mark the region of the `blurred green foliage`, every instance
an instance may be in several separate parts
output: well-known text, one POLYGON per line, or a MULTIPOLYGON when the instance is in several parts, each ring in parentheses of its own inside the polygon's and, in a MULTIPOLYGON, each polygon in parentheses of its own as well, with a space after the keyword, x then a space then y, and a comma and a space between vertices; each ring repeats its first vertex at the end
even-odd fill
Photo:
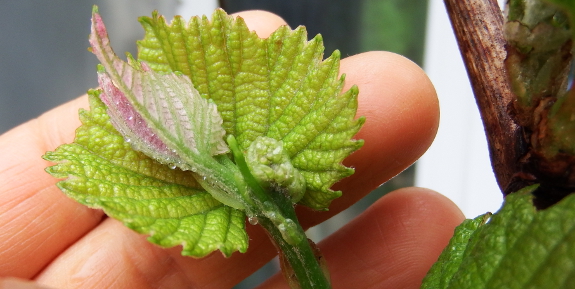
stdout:
POLYGON ((425 39, 425 34, 427 14, 427 0, 363 0, 361 10, 360 47, 360 51, 382 50, 394 52, 405 56, 417 63, 421 65, 423 60, 423 51, 425 39))

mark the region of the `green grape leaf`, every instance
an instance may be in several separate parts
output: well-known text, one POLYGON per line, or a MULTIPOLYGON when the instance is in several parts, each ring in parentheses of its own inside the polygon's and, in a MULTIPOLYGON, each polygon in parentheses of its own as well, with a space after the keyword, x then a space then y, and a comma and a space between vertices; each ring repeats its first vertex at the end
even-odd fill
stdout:
POLYGON ((437 261, 429 271, 423 282, 424 286, 421 288, 446 288, 446 286, 457 271, 462 261, 462 257, 469 242, 470 236, 481 226, 487 221, 491 214, 487 214, 476 217, 475 219, 467 219, 455 229, 454 235, 437 261))
POLYGON ((434 265, 424 280, 422 288, 567 288, 571 288, 575 282, 575 194, 571 194, 558 203, 542 211, 537 211, 532 203, 532 193, 538 186, 534 185, 507 196, 503 207, 483 225, 485 216, 481 216, 474 220, 465 222, 457 228, 454 236, 439 258, 438 263, 434 265))
POLYGON ((306 28, 300 27, 292 31, 287 27, 281 27, 265 40, 249 30, 242 18, 229 16, 221 9, 215 11, 210 22, 206 17, 192 17, 188 23, 177 15, 169 25, 163 17, 155 13, 150 17, 141 17, 140 21, 145 30, 145 38, 138 42, 139 51, 138 58, 148 64, 153 70, 167 73, 176 71, 188 76, 200 95, 215 102, 223 121, 223 127, 229 135, 234 135, 242 149, 246 150, 257 137, 268 137, 283 142, 283 148, 291 160, 292 165, 302 174, 306 182, 306 191, 299 203, 315 209, 327 209, 331 201, 342 193, 329 189, 334 183, 353 173, 353 169, 345 167, 341 163, 345 157, 362 146, 363 141, 351 139, 364 122, 364 118, 354 119, 357 108, 357 86, 341 93, 345 77, 338 78, 340 53, 336 51, 328 58, 322 61, 324 47, 320 35, 307 42, 306 28))
POLYGON ((46 169, 53 176, 66 179, 59 182, 58 187, 69 196, 81 203, 93 208, 102 208, 107 215, 120 220, 128 227, 140 233, 149 234, 149 241, 164 247, 183 245, 182 254, 197 257, 202 257, 218 249, 227 257, 236 251, 245 252, 249 243, 245 229, 245 214, 241 211, 224 205, 209 194, 197 183, 192 172, 173 169, 154 160, 142 153, 134 150, 112 124, 105 105, 99 98, 102 90, 91 90, 89 94, 91 111, 80 111, 82 126, 77 129, 75 143, 62 145, 53 152, 47 152, 44 159, 58 163, 46 169))

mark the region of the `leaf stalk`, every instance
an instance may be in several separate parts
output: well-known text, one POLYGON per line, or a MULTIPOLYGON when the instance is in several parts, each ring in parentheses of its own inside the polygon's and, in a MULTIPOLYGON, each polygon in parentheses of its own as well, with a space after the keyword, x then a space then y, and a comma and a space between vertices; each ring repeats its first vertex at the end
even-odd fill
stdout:
POLYGON ((257 218, 257 222, 265 229, 277 248, 284 265, 282 269, 286 280, 292 288, 311 289, 324 289, 331 288, 330 283, 323 270, 314 250, 311 246, 299 222, 290 196, 281 191, 271 190, 264 190, 257 180, 251 173, 241 150, 234 136, 230 135, 226 140, 232 152, 236 164, 244 177, 245 181, 250 189, 251 201, 255 206, 246 209, 249 219, 257 218))

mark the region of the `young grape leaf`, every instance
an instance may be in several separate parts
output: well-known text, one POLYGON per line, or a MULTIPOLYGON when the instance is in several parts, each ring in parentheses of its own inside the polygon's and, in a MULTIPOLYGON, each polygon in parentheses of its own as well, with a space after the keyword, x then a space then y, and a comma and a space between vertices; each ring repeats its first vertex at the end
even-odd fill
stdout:
POLYGON ((101 98, 108 108, 108 113, 114 126, 134 148, 162 163, 188 170, 194 171, 196 179, 217 199, 226 205, 243 210, 247 204, 241 196, 241 189, 244 185, 234 176, 236 172, 218 161, 213 155, 226 153, 228 149, 223 138, 225 132, 222 127, 222 121, 215 104, 201 97, 190 82, 189 78, 181 74, 170 73, 162 74, 151 70, 146 63, 136 62, 129 54, 127 63, 117 57, 110 46, 106 29, 100 16, 95 9, 92 19, 92 32, 90 36, 91 48, 102 64, 98 74, 100 86, 102 90, 101 98))
POLYGON ((258 136, 269 137, 283 142, 283 147, 295 168, 299 170, 306 180, 307 191, 299 203, 315 209, 327 209, 331 201, 342 194, 329 189, 337 181, 352 174, 354 170, 341 165, 342 160, 361 146, 364 142, 351 139, 364 122, 363 118, 355 120, 358 90, 355 86, 345 93, 341 93, 344 77, 338 79, 340 54, 337 50, 328 58, 322 61, 324 46, 319 35, 308 42, 305 28, 299 27, 293 31, 286 27, 281 27, 267 39, 260 39, 254 32, 250 32, 242 19, 229 16, 221 9, 214 12, 211 23, 207 18, 194 17, 187 23, 177 15, 169 26, 163 17, 155 13, 151 17, 141 17, 140 21, 145 30, 145 38, 138 42, 139 51, 138 59, 147 63, 153 70, 167 72, 177 71, 189 76, 194 86, 202 96, 214 101, 223 119, 223 126, 227 133, 233 135, 245 151, 258 136))
POLYGON ((91 111, 80 111, 82 125, 77 131, 74 143, 63 145, 53 152, 47 152, 44 159, 59 163, 46 169, 57 178, 67 178, 58 183, 58 187, 69 196, 81 203, 94 208, 102 208, 107 215, 120 220, 127 226, 138 232, 150 235, 149 240, 154 243, 166 247, 183 245, 182 254, 197 257, 202 257, 218 249, 228 257, 235 251, 246 252, 249 240, 245 231, 245 214, 241 211, 224 205, 215 199, 196 182, 192 172, 172 169, 135 150, 112 125, 105 106, 99 98, 101 90, 93 90, 89 92, 91 111))
POLYGON ((537 211, 532 203, 532 192, 538 187, 534 185, 507 196, 504 204, 500 211, 493 215, 485 225, 481 225, 483 216, 471 222, 466 222, 456 229, 456 233, 449 245, 439 257, 440 265, 435 265, 425 278, 422 288, 571 288, 575 281, 575 195, 571 194, 558 203, 542 211, 537 211), (466 248, 461 255, 462 247, 466 248))

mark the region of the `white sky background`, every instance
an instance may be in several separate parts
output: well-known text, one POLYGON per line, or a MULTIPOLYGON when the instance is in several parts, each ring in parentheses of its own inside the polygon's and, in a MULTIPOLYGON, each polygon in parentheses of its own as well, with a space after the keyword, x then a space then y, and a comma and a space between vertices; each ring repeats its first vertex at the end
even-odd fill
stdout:
MULTIPOLYGON (((468 219, 489 211, 493 212, 497 211, 501 205, 502 195, 496 183, 490 163, 486 141, 481 120, 449 20, 443 2, 430 0, 429 7, 424 68, 435 86, 439 97, 441 109, 441 119, 439 131, 435 141, 429 150, 419 161, 416 168, 416 185, 433 189, 445 195, 455 202, 462 210, 468 219)), ((501 6, 505 1, 499 1, 501 6)))
POLYGON ((206 15, 211 16, 213 12, 218 6, 217 1, 215 0, 180 0, 179 2, 181 3, 177 10, 176 14, 181 15, 184 19, 188 19, 193 16, 202 15, 206 15))

